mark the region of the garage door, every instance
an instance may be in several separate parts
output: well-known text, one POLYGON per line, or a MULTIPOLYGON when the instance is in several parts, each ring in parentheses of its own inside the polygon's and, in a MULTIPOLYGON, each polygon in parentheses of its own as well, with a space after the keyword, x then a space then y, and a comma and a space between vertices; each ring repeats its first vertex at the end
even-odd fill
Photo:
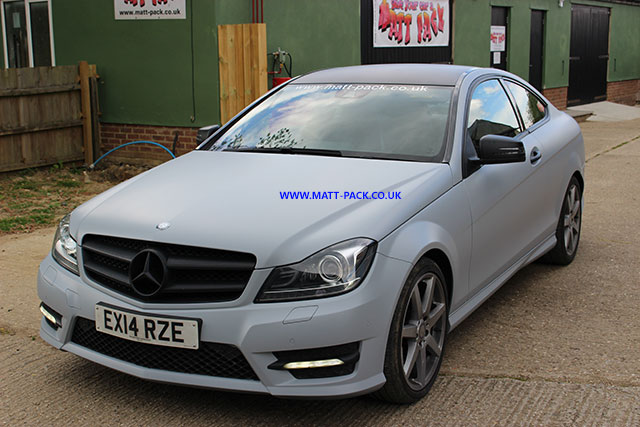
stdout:
POLYGON ((610 9, 606 8, 578 5, 572 5, 572 11, 568 100, 568 105, 577 105, 606 99, 608 57, 609 17, 610 9))

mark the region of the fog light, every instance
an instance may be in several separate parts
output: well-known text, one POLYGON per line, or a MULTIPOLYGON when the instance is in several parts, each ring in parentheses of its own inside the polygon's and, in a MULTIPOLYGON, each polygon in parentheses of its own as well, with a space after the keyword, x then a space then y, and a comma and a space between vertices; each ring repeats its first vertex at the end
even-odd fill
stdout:
POLYGON ((42 303, 41 302, 40 309, 41 312, 45 318, 54 329, 57 329, 62 326, 61 322, 62 316, 57 313, 53 310, 42 303))
POLYGON ((312 348, 295 350, 277 351, 273 353, 277 360, 268 365, 268 369, 280 370, 284 370, 297 379, 329 378, 350 375, 355 371, 356 365, 360 357, 360 342, 352 342, 354 343, 342 344, 333 346, 312 348))
POLYGON ((343 365, 344 361, 335 358, 333 359, 319 360, 315 361, 311 361, 291 362, 284 364, 283 368, 288 370, 297 369, 320 368, 325 367, 329 367, 343 365))

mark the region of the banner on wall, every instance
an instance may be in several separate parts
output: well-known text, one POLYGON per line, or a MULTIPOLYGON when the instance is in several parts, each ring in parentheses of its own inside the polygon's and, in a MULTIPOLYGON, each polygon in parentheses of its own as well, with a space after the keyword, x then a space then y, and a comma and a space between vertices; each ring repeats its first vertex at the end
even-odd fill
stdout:
POLYGON ((373 47, 416 47, 449 46, 450 13, 448 0, 430 0, 426 1, 416 0, 372 0, 373 6, 373 47))
POLYGON ((186 0, 114 0, 114 11, 116 20, 130 20, 153 19, 186 19, 186 0))
POLYGON ((490 52, 501 52, 505 51, 506 31, 506 26, 491 26, 490 45, 490 52))

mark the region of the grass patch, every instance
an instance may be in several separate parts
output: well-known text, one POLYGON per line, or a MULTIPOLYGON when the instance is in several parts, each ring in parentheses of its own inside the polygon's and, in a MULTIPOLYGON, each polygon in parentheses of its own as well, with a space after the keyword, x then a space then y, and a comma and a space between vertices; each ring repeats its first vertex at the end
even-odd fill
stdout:
POLYGON ((36 229, 55 225, 61 218, 79 205, 116 184, 147 169, 128 165, 112 165, 90 172, 80 168, 67 168, 60 164, 56 164, 51 167, 36 170, 30 169, 0 175, 0 234, 28 232, 36 229))
POLYGON ((13 183, 13 190, 38 190, 38 186, 37 183, 31 180, 26 178, 23 178, 13 183))
POLYGON ((0 231, 6 232, 25 231, 35 228, 40 228, 37 226, 47 226, 53 224, 54 217, 54 213, 43 213, 39 212, 25 216, 20 216, 0 219, 0 231))
POLYGON ((56 186, 66 188, 75 188, 83 186, 80 182, 68 179, 63 179, 65 180, 57 180, 56 182, 56 186))
POLYGON ((27 232, 37 229, 54 225, 60 218, 80 204, 110 187, 113 183, 106 180, 92 180, 90 175, 85 176, 76 169, 71 170, 57 165, 48 169, 34 170, 30 169, 0 176, 0 234, 27 232))

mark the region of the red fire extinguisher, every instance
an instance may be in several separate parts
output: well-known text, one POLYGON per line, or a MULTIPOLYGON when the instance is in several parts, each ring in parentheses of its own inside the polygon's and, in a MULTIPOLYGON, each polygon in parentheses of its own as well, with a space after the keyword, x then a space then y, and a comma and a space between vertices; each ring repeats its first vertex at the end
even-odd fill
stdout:
POLYGON ((273 55, 272 70, 267 73, 272 75, 272 87, 275 87, 291 79, 292 77, 292 58, 289 53, 278 48, 276 52, 269 53, 272 57, 273 55), (283 67, 289 77, 275 76, 282 73, 283 67), (288 56, 289 61, 289 65, 287 68, 286 60, 288 56))

